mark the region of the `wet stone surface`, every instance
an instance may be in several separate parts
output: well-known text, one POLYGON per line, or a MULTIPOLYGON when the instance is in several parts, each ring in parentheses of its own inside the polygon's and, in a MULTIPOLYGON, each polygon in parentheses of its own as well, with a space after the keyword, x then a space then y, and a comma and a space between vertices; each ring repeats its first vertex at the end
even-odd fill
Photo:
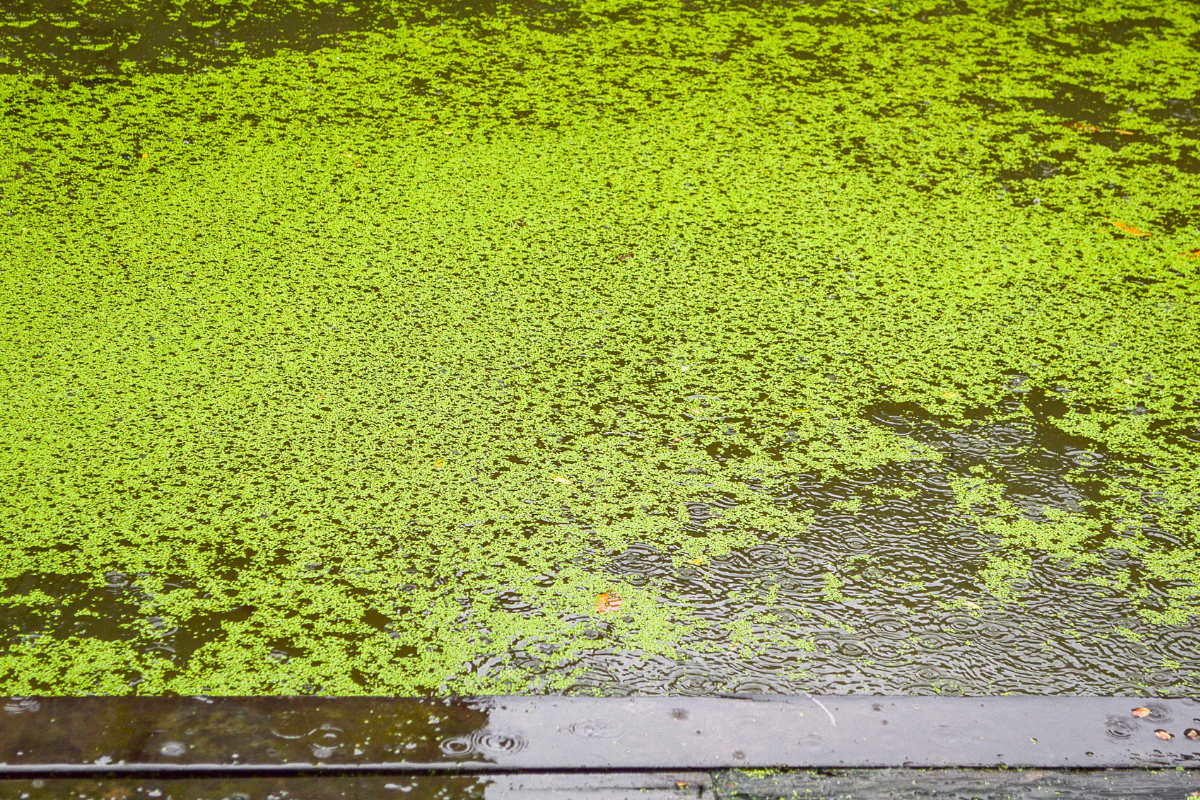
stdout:
POLYGON ((961 697, 772 695, 742 693, 711 697, 548 697, 422 698, 208 697, 12 698, 3 708, 5 725, 0 732, 0 777, 163 775, 196 777, 493 773, 581 770, 954 767, 1195 769, 1200 763, 1200 744, 1187 733, 1200 718, 1200 701, 1107 697, 961 697))
POLYGON ((449 800, 473 798, 595 798, 599 800, 656 800, 709 797, 719 800, 786 800, 810 797, 836 797, 859 794, 883 800, 937 797, 955 800, 1012 800, 1122 798, 1149 800, 1188 795, 1197 785, 1192 777, 1175 772, 1114 771, 1093 773, 1006 770, 988 771, 839 770, 818 772, 800 771, 750 775, 739 772, 605 775, 601 774, 464 777, 424 776, 403 779, 323 778, 204 780, 49 780, 0 782, 0 799, 15 800, 126 798, 130 799, 172 797, 178 800, 205 800, 211 797, 227 797, 233 800, 283 800, 290 797, 333 800, 397 796, 449 800))

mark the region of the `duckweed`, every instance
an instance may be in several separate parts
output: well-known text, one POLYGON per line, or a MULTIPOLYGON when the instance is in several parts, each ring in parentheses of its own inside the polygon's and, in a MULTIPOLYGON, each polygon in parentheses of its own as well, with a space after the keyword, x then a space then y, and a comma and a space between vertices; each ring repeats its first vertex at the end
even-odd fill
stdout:
POLYGON ((577 0, 554 8, 230 3, 211 20, 194 5, 123 0, 60 15, 25 5, 1 27, 0 312, 0 691, 8 693, 367 693, 820 691, 1194 693, 1200 600, 1200 313, 1199 23, 1185 5, 1049 0, 1020 7, 991 0, 710 4, 577 0), (596 614, 600 593, 622 597, 619 613, 596 614))

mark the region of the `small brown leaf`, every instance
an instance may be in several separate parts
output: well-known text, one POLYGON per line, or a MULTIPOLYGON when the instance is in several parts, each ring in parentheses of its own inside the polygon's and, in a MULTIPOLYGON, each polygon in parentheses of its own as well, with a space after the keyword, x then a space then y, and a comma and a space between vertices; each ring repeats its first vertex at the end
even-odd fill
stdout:
POLYGON ((1152 234, 1140 230, 1130 225, 1114 220, 1107 220, 1118 229, 1127 234, 1133 236, 1144 237, 1148 237, 1152 234))
POLYGON ((621 598, 615 595, 608 593, 602 593, 598 596, 596 609, 597 613, 605 613, 618 610, 621 606, 622 602, 621 598))
POLYGON ((1161 729, 1155 731, 1155 735, 1162 740, 1167 741, 1173 739, 1173 734, 1161 729))
POLYGON ((1138 718, 1142 718, 1146 717, 1151 713, 1149 709, 1145 707, 1135 708, 1132 712, 1133 716, 1138 718))

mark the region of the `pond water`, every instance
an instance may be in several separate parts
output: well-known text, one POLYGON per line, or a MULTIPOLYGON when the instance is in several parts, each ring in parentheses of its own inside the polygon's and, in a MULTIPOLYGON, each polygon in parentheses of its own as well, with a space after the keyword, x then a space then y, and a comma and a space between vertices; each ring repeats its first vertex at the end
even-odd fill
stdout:
POLYGON ((1200 688, 1200 77, 1200 23, 1189 5, 941 0, 713 3, 578 0, 555 4, 111 0, 105 3, 3 2, 0 23, 0 314, 0 694, 908 693, 1189 694, 1200 688))

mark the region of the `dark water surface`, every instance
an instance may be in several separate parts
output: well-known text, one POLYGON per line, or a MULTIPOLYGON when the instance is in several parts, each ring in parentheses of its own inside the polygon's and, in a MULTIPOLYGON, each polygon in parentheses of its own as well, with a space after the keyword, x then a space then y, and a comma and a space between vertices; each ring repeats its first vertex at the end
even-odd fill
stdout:
POLYGON ((0 90, 8 123, 0 137, 0 287, 5 345, 0 366, 0 691, 11 693, 715 693, 1188 694, 1200 687, 1200 335, 1196 299, 1200 273, 1200 25, 1191 6, 964 3, 544 4, 246 3, 2 4, 0 90))

